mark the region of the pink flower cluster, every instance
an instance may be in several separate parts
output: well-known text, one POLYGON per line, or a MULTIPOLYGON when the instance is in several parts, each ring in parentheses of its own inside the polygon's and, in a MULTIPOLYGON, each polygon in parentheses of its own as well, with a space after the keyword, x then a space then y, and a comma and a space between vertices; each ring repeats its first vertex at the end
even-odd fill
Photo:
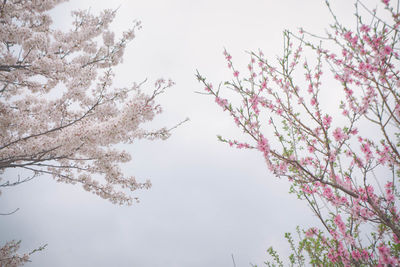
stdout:
MULTIPOLYGON (((250 62, 247 66, 249 72, 248 76, 233 67, 232 58, 228 52, 223 52, 233 74, 232 79, 224 83, 241 97, 241 104, 233 105, 228 98, 226 103, 221 97, 217 104, 227 106, 236 125, 255 142, 247 148, 256 148, 262 153, 271 172, 280 177, 286 177, 292 184, 291 191, 307 201, 331 237, 325 239, 327 257, 333 262, 347 266, 377 264, 393 264, 392 260, 397 252, 387 244, 400 240, 398 201, 399 191, 397 180, 400 169, 400 153, 397 134, 400 124, 400 89, 398 45, 396 41, 399 34, 400 16, 387 0, 383 0, 385 12, 389 12, 393 21, 383 23, 374 16, 368 18, 377 23, 371 23, 357 14, 358 28, 343 26, 337 20, 332 32, 328 32, 324 42, 330 42, 338 49, 324 49, 324 43, 317 44, 307 40, 307 32, 301 31, 302 37, 285 31, 285 44, 289 44, 275 66, 261 52, 251 53, 250 62), (340 112, 329 112, 326 103, 330 104, 331 85, 326 89, 322 83, 327 75, 326 69, 331 69, 331 74, 338 82, 337 87, 342 89, 342 99, 338 104, 340 112), (300 65, 305 46, 316 54, 311 62, 310 57, 300 65), (379 249, 365 241, 374 239, 382 244, 379 249), (295 70, 304 72, 304 79, 292 74, 295 70), (299 46, 295 49, 292 39, 299 40, 299 46)), ((313 232, 307 231, 306 238, 314 236, 313 232)), ((217 92, 211 90, 210 94, 216 96, 217 92)), ((199 81, 206 81, 199 74, 199 81)))

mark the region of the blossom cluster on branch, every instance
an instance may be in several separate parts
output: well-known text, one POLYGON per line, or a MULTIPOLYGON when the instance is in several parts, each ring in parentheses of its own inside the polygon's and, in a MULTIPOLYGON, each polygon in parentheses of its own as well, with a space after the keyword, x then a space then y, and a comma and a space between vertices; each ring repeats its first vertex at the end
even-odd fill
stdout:
MULTIPOLYGON (((284 53, 276 65, 269 62, 261 51, 251 54, 246 74, 235 68, 229 51, 223 51, 228 67, 232 72, 232 79, 223 84, 235 94, 226 97, 222 87, 216 88, 197 72, 197 79, 205 85, 206 94, 211 95, 222 109, 230 114, 236 124, 251 141, 230 140, 219 136, 220 140, 234 147, 259 150, 263 155, 269 170, 279 177, 287 177, 291 184, 291 191, 307 202, 322 225, 322 230, 312 228, 305 232, 302 249, 307 241, 322 245, 317 249, 309 249, 310 263, 319 266, 335 265, 350 266, 370 266, 390 264, 394 266, 400 265, 400 211, 398 207, 400 168, 400 102, 399 41, 400 13, 387 1, 383 1, 382 8, 390 17, 387 21, 380 18, 360 1, 356 1, 356 16, 357 24, 355 28, 343 26, 332 11, 327 0, 327 5, 333 16, 334 22, 325 37, 319 37, 301 30, 298 35, 285 31, 284 53), (338 94, 343 98, 337 104, 337 112, 327 111, 338 94), (336 80, 336 84, 332 83, 324 87, 324 82, 330 81, 326 76, 336 80), (369 16, 366 20, 361 14, 360 9, 369 16), (316 55, 310 61, 310 53, 316 55)), ((293 258, 295 262, 304 264, 304 258, 301 262, 293 258)))
MULTIPOLYGON (((131 87, 117 88, 112 86, 114 76, 113 67, 121 63, 127 43, 135 37, 135 30, 140 28, 140 22, 135 22, 133 28, 123 33, 121 38, 117 41, 109 27, 115 15, 115 11, 105 10, 98 16, 93 16, 87 11, 76 11, 72 13, 74 20, 72 29, 65 32, 51 28, 51 17, 46 12, 62 1, 5 1, 1 4, 0 57, 0 110, 1 114, 0 127, 0 169, 2 173, 9 168, 19 168, 32 171, 33 175, 50 174, 58 181, 82 184, 84 188, 114 203, 127 204, 132 203, 132 198, 120 191, 115 190, 116 185, 132 190, 150 187, 150 182, 138 183, 134 177, 125 177, 117 164, 130 161, 131 156, 126 152, 117 149, 112 145, 120 143, 131 143, 138 138, 167 138, 170 132, 165 128, 152 132, 139 128, 142 123, 152 120, 156 114, 161 112, 161 107, 155 103, 155 97, 174 83, 161 79, 156 82, 153 94, 147 95, 141 91, 141 84, 134 83, 131 87)), ((2 186, 10 186, 14 184, 12 179, 3 180, 2 186)))
MULTIPOLYGON (((72 11, 73 20, 72 27, 66 31, 52 28, 52 18, 48 12, 64 0, 31 1, 27 0, 4 0, 0 4, 0 187, 5 188, 20 184, 40 175, 51 175, 56 181, 82 185, 84 189, 116 204, 131 204, 138 199, 129 193, 138 189, 148 189, 151 185, 150 181, 139 182, 132 176, 125 176, 119 164, 131 161, 131 155, 127 152, 117 148, 115 144, 129 144, 140 138, 152 139, 167 139, 171 130, 164 128, 152 131, 146 130, 140 125, 153 119, 162 109, 155 101, 155 97, 174 84, 171 80, 158 79, 155 84, 151 94, 143 92, 141 88, 144 82, 121 88, 113 86, 114 73, 113 69, 122 62, 126 46, 135 36, 135 32, 142 27, 139 21, 135 21, 132 27, 117 38, 110 27, 116 12, 112 10, 105 10, 96 16, 85 10, 72 11), (10 177, 17 172, 6 172, 11 169, 22 170, 14 177, 10 177)), ((11 241, 1 248, 0 262, 1 266, 19 246, 19 242, 11 241)), ((28 260, 29 255, 19 256, 14 255, 6 266, 16 266, 28 260)))

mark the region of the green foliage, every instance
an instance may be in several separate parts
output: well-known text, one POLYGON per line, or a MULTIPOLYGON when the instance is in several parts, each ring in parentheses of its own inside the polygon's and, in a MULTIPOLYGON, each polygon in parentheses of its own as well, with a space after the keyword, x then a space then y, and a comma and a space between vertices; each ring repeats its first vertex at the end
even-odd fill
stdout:
POLYGON ((268 253, 273 259, 275 263, 265 262, 266 265, 271 267, 280 266, 278 267, 283 267, 283 263, 280 259, 279 254, 272 248, 274 247, 269 247, 267 251, 268 253))
POLYGON ((291 252, 288 258, 289 263, 286 265, 282 262, 277 251, 270 247, 267 252, 272 257, 272 261, 266 261, 264 265, 271 266, 328 266, 328 267, 341 266, 333 263, 329 260, 328 255, 328 248, 330 247, 323 243, 334 243, 334 240, 328 240, 324 238, 322 232, 315 229, 315 233, 311 236, 306 236, 305 234, 306 232, 298 227, 297 226, 296 230, 298 237, 296 240, 293 238, 291 233, 285 233, 285 238, 288 242, 290 246, 291 252))

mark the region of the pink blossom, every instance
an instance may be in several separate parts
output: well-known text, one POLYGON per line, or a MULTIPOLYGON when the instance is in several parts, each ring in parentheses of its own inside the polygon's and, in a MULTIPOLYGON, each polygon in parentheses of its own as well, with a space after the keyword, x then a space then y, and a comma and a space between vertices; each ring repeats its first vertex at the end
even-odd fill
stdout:
POLYGON ((308 238, 312 237, 318 233, 318 232, 317 228, 313 227, 314 228, 311 228, 305 233, 306 237, 310 237, 308 238))
POLYGON ((268 140, 262 136, 261 136, 258 142, 258 146, 257 147, 259 151, 263 152, 265 157, 269 157, 268 156, 270 149, 268 142, 268 140))
POLYGON ((332 120, 332 117, 328 115, 325 115, 323 119, 323 126, 324 124, 325 128, 329 128, 331 124, 332 120))
POLYGON ((352 257, 357 261, 359 261, 361 259, 361 255, 359 251, 357 250, 353 250, 352 253, 352 257))
POLYGON ((386 245, 382 244, 378 247, 379 255, 380 253, 379 263, 384 264, 393 264, 392 261, 390 254, 390 250, 386 245))
POLYGON ((393 239, 396 244, 400 244, 400 240, 395 233, 394 235, 393 233, 393 239))
POLYGON ((333 199, 334 196, 330 187, 325 186, 323 189, 323 196, 328 199, 328 200, 333 199))
POLYGON ((354 128, 349 132, 354 135, 358 134, 358 129, 356 128, 354 128))
POLYGON ((341 218, 340 214, 338 214, 334 219, 335 224, 337 225, 342 234, 345 234, 346 230, 346 227, 344 223, 341 218))
POLYGON ((265 89, 267 86, 267 85, 266 81, 263 81, 261 85, 261 89, 265 89))
POLYGON ((361 32, 369 33, 368 32, 370 31, 370 27, 368 25, 362 24, 360 28, 361 32))
POLYGON ((364 260, 368 260, 371 256, 368 252, 367 250, 362 250, 362 252, 361 253, 364 260))
POLYGON ((227 109, 228 103, 227 99, 222 99, 218 97, 216 97, 215 100, 215 102, 219 105, 224 108, 225 111, 226 107, 227 109))
POLYGON ((365 144, 364 142, 361 146, 361 150, 365 155, 367 160, 371 159, 372 155, 372 153, 370 149, 370 145, 367 141, 365 144))
POLYGON ((331 151, 329 154, 328 161, 331 162, 335 162, 336 158, 336 156, 337 156, 335 152, 331 151))
POLYGON ((333 135, 335 139, 335 140, 339 142, 343 140, 346 136, 343 132, 341 128, 336 128, 333 133, 333 135))
POLYGON ((344 37, 346 40, 351 42, 352 40, 352 33, 349 31, 345 33, 344 36, 344 37))
POLYGON ((392 203, 395 201, 395 196, 394 198, 392 187, 393 189, 393 184, 392 182, 388 182, 385 186, 386 200, 387 202, 392 203))
POLYGON ((393 51, 391 47, 389 46, 385 46, 383 52, 385 55, 390 55, 392 52, 393 51))

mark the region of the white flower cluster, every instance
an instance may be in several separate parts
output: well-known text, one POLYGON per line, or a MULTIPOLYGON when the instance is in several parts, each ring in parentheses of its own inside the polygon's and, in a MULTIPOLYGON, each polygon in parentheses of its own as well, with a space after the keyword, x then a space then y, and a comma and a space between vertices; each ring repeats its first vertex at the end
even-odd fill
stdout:
POLYGON ((25 263, 29 261, 29 255, 27 254, 20 255, 16 253, 20 246, 20 241, 17 241, 19 242, 12 240, 14 241, 7 242, 4 246, 0 248, 0 266, 15 267, 21 266, 25 264, 25 263))
POLYGON ((118 41, 109 27, 115 15, 115 11, 105 10, 98 16, 94 16, 86 11, 76 11, 71 14, 74 18, 73 27, 68 31, 55 30, 50 27, 52 20, 46 12, 62 1, 58 0, 26 1, 15 1, 11 0, 0 3, 0 173, 0 188, 25 181, 14 182, 2 176, 6 168, 19 168, 31 171, 33 176, 48 174, 61 182, 81 184, 86 190, 118 204, 130 204, 136 199, 126 192, 151 187, 151 182, 138 183, 134 177, 126 177, 122 172, 119 165, 132 159, 129 154, 115 148, 115 144, 132 142, 138 138, 167 138, 170 132, 164 128, 150 133, 139 126, 143 123, 152 120, 161 110, 154 100, 156 96, 174 83, 162 80, 157 81, 153 94, 147 95, 140 91, 140 84, 125 88, 114 88, 112 84, 114 75, 112 69, 122 61, 126 44, 134 38, 136 29, 140 29, 140 22, 136 22, 118 41))

